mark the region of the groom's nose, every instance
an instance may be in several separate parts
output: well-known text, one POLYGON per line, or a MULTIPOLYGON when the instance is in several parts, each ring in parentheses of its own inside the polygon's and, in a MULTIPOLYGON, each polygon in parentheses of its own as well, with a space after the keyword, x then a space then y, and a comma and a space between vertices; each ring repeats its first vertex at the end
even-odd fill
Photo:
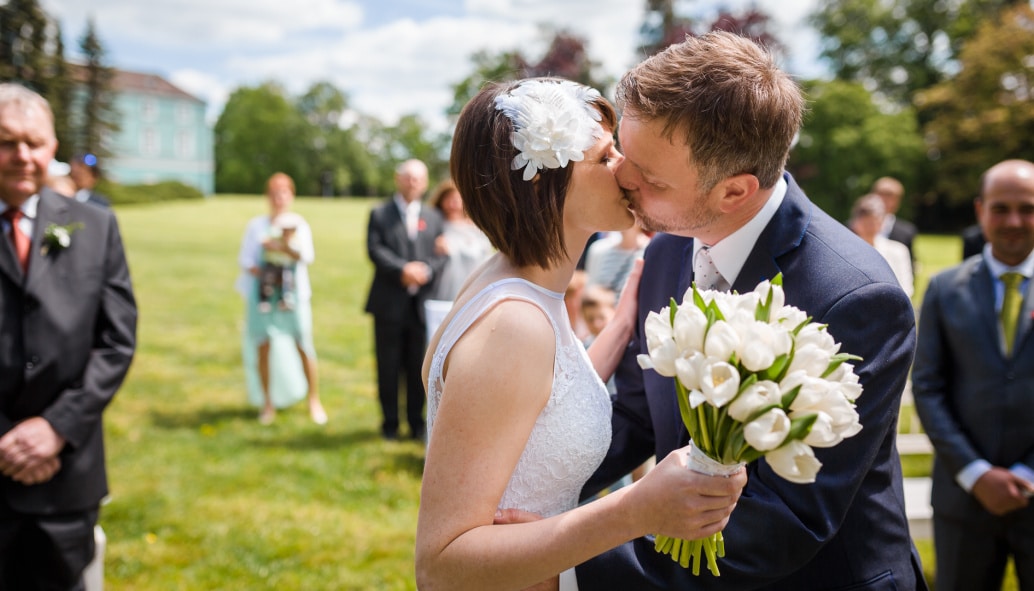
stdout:
POLYGON ((616 167, 614 173, 619 185, 625 190, 634 191, 638 189, 638 182, 635 177, 635 172, 634 167, 629 164, 627 158, 622 157, 616 167))

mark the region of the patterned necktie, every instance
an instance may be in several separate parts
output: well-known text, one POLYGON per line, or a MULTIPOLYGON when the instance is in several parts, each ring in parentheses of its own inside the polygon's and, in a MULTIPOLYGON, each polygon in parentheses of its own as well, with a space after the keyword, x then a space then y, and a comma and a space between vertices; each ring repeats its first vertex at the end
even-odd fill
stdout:
POLYGON ((20 209, 11 207, 4 211, 3 216, 9 223, 11 227, 10 235, 19 264, 23 273, 27 272, 28 258, 30 247, 30 239, 21 229, 18 223, 23 215, 20 209))
POLYGON ((709 252, 709 247, 703 247, 697 250, 694 260, 694 280, 699 290, 709 290, 728 291, 730 286, 718 270, 709 252))
POLYGON ((1022 274, 1014 272, 1006 272, 999 277, 1005 286, 1000 316, 1007 355, 1011 354, 1014 346, 1016 332, 1022 301, 1022 295, 1019 288, 1024 278, 1022 274))

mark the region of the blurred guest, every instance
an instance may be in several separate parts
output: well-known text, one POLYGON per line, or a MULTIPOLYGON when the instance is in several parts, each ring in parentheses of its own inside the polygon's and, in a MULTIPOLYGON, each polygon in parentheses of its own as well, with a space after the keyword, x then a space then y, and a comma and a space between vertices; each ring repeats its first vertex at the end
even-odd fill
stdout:
POLYGON ((576 269, 573 274, 565 291, 564 298, 565 305, 569 322, 577 338, 583 342, 591 335, 581 313, 581 307, 584 291, 587 284, 587 275, 585 271, 576 269))
POLYGON ((901 286, 910 298, 914 293, 914 279, 910 257, 907 247, 902 243, 888 239, 880 234, 880 229, 883 225, 885 215, 884 202, 878 195, 869 194, 857 199, 851 211, 849 226, 853 231, 876 249, 888 263, 901 286))
POLYGON ((421 371, 427 341, 424 305, 448 259, 436 250, 436 242, 443 232, 443 219, 436 208, 423 206, 421 199, 428 186, 427 166, 422 162, 411 158, 397 167, 395 177, 397 191, 393 197, 372 210, 369 220, 367 238, 368 255, 374 266, 374 274, 365 310, 373 316, 379 400, 382 412, 382 435, 389 440, 397 439, 399 426, 399 379, 404 375, 406 383, 406 415, 412 439, 422 440, 425 436, 424 402, 425 394, 421 371))
POLYGON ((429 297, 435 300, 452 301, 472 271, 492 254, 493 250, 490 242, 483 232, 475 225, 465 212, 462 198, 454 183, 449 179, 439 184, 432 194, 430 205, 438 209, 444 221, 443 233, 436 243, 437 253, 449 257, 429 297))
POLYGON ((964 260, 972 256, 982 253, 984 245, 986 241, 979 224, 975 224, 965 228, 961 234, 963 246, 962 259, 964 260))
POLYGON ((77 190, 77 186, 70 176, 65 175, 61 176, 52 176, 47 177, 46 186, 65 197, 73 198, 77 190))
POLYGON ((915 262, 915 256, 913 245, 917 232, 916 226, 909 221, 897 216, 904 194, 904 188, 901 182, 891 177, 881 177, 874 182, 871 192, 877 195, 883 200, 885 212, 884 220, 880 233, 884 237, 904 244, 908 249, 914 272, 915 262))
POLYGON ((271 424, 275 418, 276 409, 290 405, 300 398, 288 380, 283 390, 274 387, 274 370, 287 370, 293 360, 292 349, 297 351, 304 375, 310 418, 317 424, 326 424, 327 416, 319 398, 318 369, 312 334, 311 289, 307 267, 315 260, 311 229, 303 217, 290 211, 295 197, 295 185, 290 176, 279 172, 272 175, 267 182, 266 195, 270 211, 269 215, 258 216, 249 221, 241 245, 238 260, 241 270, 237 283, 238 290, 246 299, 246 332, 244 344, 244 356, 246 371, 250 369, 253 359, 257 364, 262 409, 258 418, 262 424, 271 424), (262 266, 269 258, 293 260, 292 269, 294 298, 291 306, 276 306, 268 310, 260 309, 260 279, 262 266), (283 229, 273 221, 282 216, 291 219, 294 237, 291 241, 283 239, 283 229), (294 348, 276 347, 276 355, 272 354, 274 341, 287 336, 293 341, 294 348))
POLYGON ((1030 589, 1034 582, 1034 472, 1034 341, 1031 337, 1034 287, 1034 163, 1022 160, 1008 160, 997 164, 984 173, 975 207, 979 223, 988 242, 981 256, 971 257, 932 278, 923 298, 913 376, 915 407, 935 449, 932 482, 933 531, 937 570, 937 591, 1001 590, 1008 559, 1012 556, 1021 589, 1030 589))
POLYGON ((75 157, 71 163, 70 175, 77 187, 74 197, 78 201, 102 207, 109 207, 109 201, 106 196, 93 190, 101 176, 101 172, 97 158, 94 154, 83 154, 75 157))
POLYGON ((649 242, 649 237, 642 229, 639 223, 635 222, 631 227, 620 232, 614 232, 592 243, 587 250, 585 270, 587 274, 587 286, 599 285, 616 293, 620 293, 636 259, 642 258, 644 251, 649 242))
POLYGON ((137 310, 119 229, 113 213, 64 198, 44 186, 48 166, 57 148, 52 111, 43 97, 17 84, 0 84, 0 305, 0 529, 0 590, 83 590, 82 572, 95 554, 94 532, 101 500, 108 494, 103 437, 102 414, 125 379, 135 350, 137 310))

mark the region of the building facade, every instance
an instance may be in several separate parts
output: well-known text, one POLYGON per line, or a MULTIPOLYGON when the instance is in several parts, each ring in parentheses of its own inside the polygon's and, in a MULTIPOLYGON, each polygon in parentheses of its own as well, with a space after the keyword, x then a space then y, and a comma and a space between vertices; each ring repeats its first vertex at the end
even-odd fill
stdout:
POLYGON ((213 131, 205 120, 206 103, 157 75, 115 69, 112 87, 119 116, 120 130, 109 138, 107 145, 111 155, 102 165, 104 177, 121 184, 149 184, 169 180, 175 180, 194 187, 206 195, 214 193, 214 164, 213 131))

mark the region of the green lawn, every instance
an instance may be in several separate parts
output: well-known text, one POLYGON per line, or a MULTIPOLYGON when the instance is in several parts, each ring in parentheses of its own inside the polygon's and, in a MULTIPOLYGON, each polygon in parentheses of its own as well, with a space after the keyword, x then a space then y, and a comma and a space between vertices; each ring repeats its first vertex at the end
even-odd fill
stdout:
MULTIPOLYGON (((118 215, 124 235, 140 309, 139 350, 127 382, 106 414, 111 497, 100 518, 108 537, 105 573, 107 590, 414 590, 413 543, 423 456, 423 446, 410 442, 383 442, 379 436, 370 319, 362 311, 371 268, 365 254, 365 225, 372 200, 301 199, 296 208, 313 226, 317 255, 313 268, 315 338, 320 364, 322 397, 331 421, 323 428, 310 423, 303 403, 280 413, 274 426, 262 427, 246 401, 239 349, 244 306, 233 288, 239 242, 248 218, 265 212, 265 201, 259 197, 223 196, 205 201, 119 208, 118 215)), ((921 236, 915 245, 922 263, 916 284, 921 292, 931 274, 958 261, 960 248, 957 237, 921 236)), ((929 456, 907 460, 910 475, 929 471, 929 456)), ((929 541, 918 541, 930 574, 933 551, 929 541)))
POLYGON ((371 269, 365 255, 365 226, 371 201, 300 199, 296 208, 312 223, 318 258, 313 266, 315 339, 320 362, 322 397, 331 421, 324 428, 311 424, 302 404, 281 413, 273 427, 259 426, 256 409, 247 406, 239 354, 243 304, 233 288, 238 247, 247 219, 264 212, 265 200, 255 197, 221 197, 204 201, 118 209, 140 309, 139 350, 127 382, 106 414, 111 497, 100 518, 109 540, 105 565, 107 590, 414 589, 413 540, 424 449, 417 443, 382 441, 378 435, 379 413, 375 398, 370 321, 362 310, 371 269))

